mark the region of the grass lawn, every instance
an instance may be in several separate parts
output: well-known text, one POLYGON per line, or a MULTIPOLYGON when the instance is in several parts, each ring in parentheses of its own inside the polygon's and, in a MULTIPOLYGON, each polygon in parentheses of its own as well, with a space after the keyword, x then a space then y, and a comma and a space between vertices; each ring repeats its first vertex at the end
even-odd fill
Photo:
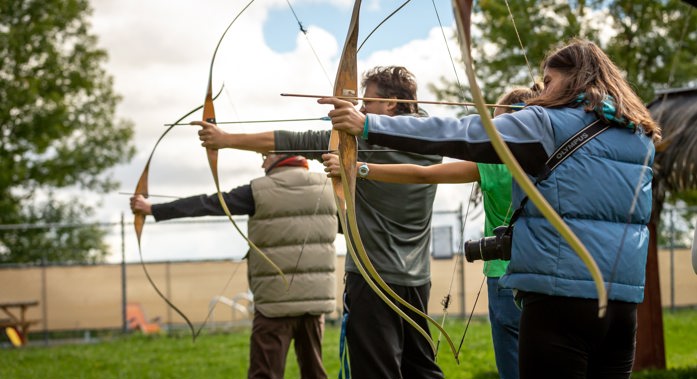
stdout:
MULTIPOLYGON (((189 335, 170 336, 114 335, 99 336, 99 342, 91 344, 65 344, 45 347, 35 337, 33 345, 19 349, 8 348, 0 350, 0 378, 103 378, 245 378, 247 368, 249 327, 226 333, 204 334, 193 344, 189 335)), ((664 312, 665 337, 668 371, 646 371, 635 374, 632 378, 645 379, 678 379, 697 378, 697 309, 664 312)), ((444 340, 440 344, 438 362, 448 378, 498 379, 495 369, 489 325, 485 319, 475 319, 470 326, 460 354, 461 365, 457 365, 444 340)), ((336 378, 339 369, 338 350, 339 326, 327 326, 324 342, 324 363, 330 378, 336 378)), ((464 320, 450 319, 446 326, 457 346, 464 330, 464 320)), ((300 378, 292 348, 288 358, 286 378, 300 378)))

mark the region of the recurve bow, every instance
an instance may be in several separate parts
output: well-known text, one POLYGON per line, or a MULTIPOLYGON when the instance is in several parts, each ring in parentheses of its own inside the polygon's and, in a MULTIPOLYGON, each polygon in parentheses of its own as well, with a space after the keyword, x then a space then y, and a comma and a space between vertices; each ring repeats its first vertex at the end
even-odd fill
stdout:
MULTIPOLYGON (((220 188, 218 172, 218 149, 206 148, 207 158, 216 189, 218 199, 223 210, 227 217, 239 234, 243 237, 250 247, 251 252, 257 254, 272 267, 274 271, 278 272, 285 284, 289 285, 282 270, 245 235, 234 220, 230 211, 224 199, 220 188)), ((214 62, 219 48, 223 39, 231 27, 235 22, 255 0, 251 0, 236 16, 228 25, 221 36, 216 46, 210 63, 208 79, 203 109, 203 121, 215 124, 215 111, 212 93, 212 82, 214 62)))
MULTIPOLYGON (((137 213, 134 216, 134 227, 137 239, 140 263, 148 281, 162 300, 184 319, 191 331, 194 340, 196 339, 196 335, 193 324, 188 317, 165 296, 157 286, 149 273, 144 261, 142 251, 141 238, 144 227, 146 215, 137 213)), ((165 136, 172 130, 174 126, 192 114, 203 108, 203 104, 190 111, 181 117, 164 131, 157 140, 150 153, 148 159, 137 183, 134 195, 139 194, 147 198, 149 195, 148 182, 150 165, 156 149, 165 136)), ((220 90, 213 99, 218 97, 222 91, 223 87, 220 90)))
MULTIPOLYGON (((355 170, 357 158, 357 146, 356 137, 344 132, 339 132, 333 129, 330 140, 329 150, 338 150, 339 156, 341 178, 331 178, 340 221, 345 238, 348 251, 360 273, 374 292, 395 312, 418 331, 429 343, 435 354, 436 348, 432 337, 385 294, 388 294, 397 302, 411 311, 423 317, 440 330, 447 340, 457 362, 457 352, 449 335, 438 322, 419 310, 396 294, 382 278, 373 265, 362 243, 358 227, 355 210, 355 170)), ((334 96, 357 96, 357 48, 359 17, 361 1, 356 0, 354 6, 347 36, 336 77, 334 91, 334 96)))
POLYGON ((596 287, 598 298, 598 317, 604 317, 607 306, 607 293, 601 272, 596 262, 579 239, 540 193, 519 164, 497 131, 486 109, 484 99, 476 79, 471 52, 471 14, 473 6, 473 0, 453 0, 453 7, 458 30, 458 34, 468 80, 473 99, 487 134, 494 148, 504 164, 508 167, 513 177, 535 205, 573 249, 587 267, 592 277, 596 287))

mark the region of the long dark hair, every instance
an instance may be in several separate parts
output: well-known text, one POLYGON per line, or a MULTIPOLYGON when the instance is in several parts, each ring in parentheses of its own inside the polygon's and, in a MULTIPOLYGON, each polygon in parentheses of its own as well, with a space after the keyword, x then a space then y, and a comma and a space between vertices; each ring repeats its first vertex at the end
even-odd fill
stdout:
MULTIPOLYGON (((566 82, 564 91, 552 93, 543 90, 539 97, 528 100, 528 105, 537 105, 548 107, 577 106, 578 95, 584 94, 585 98, 584 105, 587 112, 602 108, 602 104, 610 95, 613 99, 616 110, 615 119, 624 119, 642 128, 645 134, 653 137, 654 143, 661 140, 661 129, 653 119, 641 100, 630 87, 615 64, 611 60, 597 45, 590 41, 583 39, 574 39, 565 45, 548 53, 541 66, 542 70, 549 69, 555 70, 562 74, 566 82)), ((598 117, 605 118, 603 114, 599 112, 598 117)))

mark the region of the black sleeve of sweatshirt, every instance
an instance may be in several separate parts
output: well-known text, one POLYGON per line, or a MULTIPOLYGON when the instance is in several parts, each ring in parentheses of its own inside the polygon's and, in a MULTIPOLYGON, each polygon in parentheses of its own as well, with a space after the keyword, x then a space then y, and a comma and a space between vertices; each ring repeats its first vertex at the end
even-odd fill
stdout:
MULTIPOLYGON (((179 199, 171 202, 152 205, 152 213, 156 221, 160 221, 178 218, 208 216, 214 216, 225 215, 224 211, 220 204, 217 194, 201 195, 179 199)), ((224 200, 232 215, 253 215, 255 212, 255 206, 254 199, 252 194, 251 185, 247 184, 236 188, 228 192, 223 193, 224 200)))

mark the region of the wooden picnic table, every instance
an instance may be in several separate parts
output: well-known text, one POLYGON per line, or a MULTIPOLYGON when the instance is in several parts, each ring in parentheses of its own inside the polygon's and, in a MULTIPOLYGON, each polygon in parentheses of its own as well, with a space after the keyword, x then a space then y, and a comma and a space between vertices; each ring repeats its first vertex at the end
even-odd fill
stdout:
POLYGON ((4 328, 8 327, 12 327, 18 332, 23 344, 26 344, 28 331, 31 325, 38 324, 40 320, 28 320, 26 317, 27 310, 32 307, 38 306, 39 302, 35 300, 33 301, 17 301, 0 303, 0 311, 3 311, 0 315, 0 327, 4 328))

